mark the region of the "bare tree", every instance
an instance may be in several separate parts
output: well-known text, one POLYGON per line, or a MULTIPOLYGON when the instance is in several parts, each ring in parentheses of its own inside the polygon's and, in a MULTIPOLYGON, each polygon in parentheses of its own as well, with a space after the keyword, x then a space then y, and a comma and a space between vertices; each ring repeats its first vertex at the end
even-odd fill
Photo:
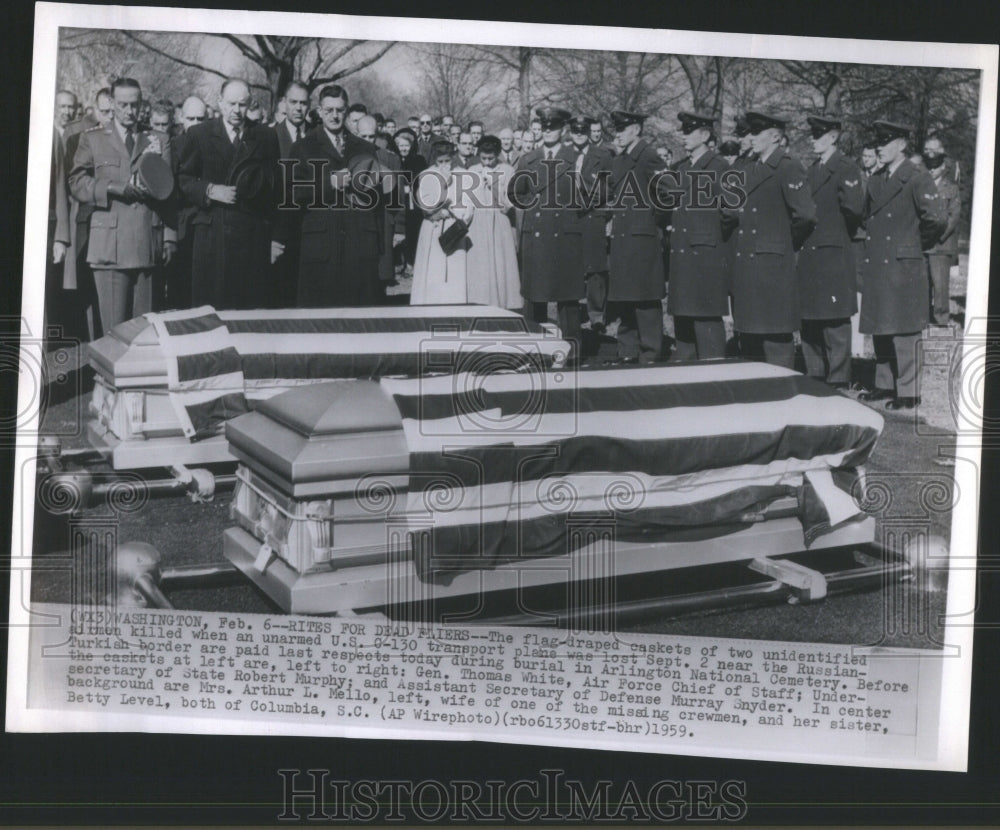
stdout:
POLYGON ((450 114, 461 124, 476 118, 486 120, 503 108, 505 79, 497 77, 496 67, 479 59, 476 47, 457 44, 436 44, 414 48, 417 54, 413 66, 418 70, 421 92, 414 101, 420 108, 437 115, 450 114))
POLYGON ((507 94, 513 96, 515 102, 513 107, 517 120, 523 125, 527 124, 535 107, 552 99, 549 93, 539 93, 536 85, 534 76, 539 64, 551 51, 534 47, 476 46, 474 48, 478 60, 497 69, 506 70, 506 76, 512 78, 512 83, 508 83, 507 94))
MULTIPOLYGON (((206 34, 202 38, 222 40, 236 48, 251 68, 248 79, 252 87, 268 95, 272 105, 290 81, 299 77, 311 91, 324 85, 339 81, 372 65, 388 52, 397 42, 328 39, 312 37, 255 35, 206 34)), ((217 65, 213 66, 200 57, 191 57, 192 47, 197 43, 189 36, 180 36, 185 41, 179 44, 174 35, 165 41, 163 36, 149 33, 124 31, 123 35, 152 53, 173 61, 178 64, 220 77, 227 77, 228 73, 217 65)))
POLYGON ((167 98, 178 101, 198 87, 203 77, 202 71, 180 66, 170 60, 151 54, 116 31, 62 29, 59 40, 58 86, 75 92, 85 104, 91 104, 98 89, 108 86, 114 78, 128 76, 138 80, 147 98, 167 98))
POLYGON ((555 53, 548 57, 549 81, 559 89, 570 109, 597 117, 612 110, 638 111, 656 116, 665 115, 664 110, 679 100, 683 92, 676 59, 672 55, 646 53, 581 51, 555 53))

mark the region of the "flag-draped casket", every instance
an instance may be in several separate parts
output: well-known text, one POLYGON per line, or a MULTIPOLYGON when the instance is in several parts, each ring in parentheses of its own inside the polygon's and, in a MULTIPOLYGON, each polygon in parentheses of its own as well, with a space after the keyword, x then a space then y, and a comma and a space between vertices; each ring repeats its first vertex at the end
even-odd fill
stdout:
POLYGON ((874 447, 883 423, 879 414, 820 383, 779 367, 736 360, 686 365, 567 371, 459 373, 455 375, 322 385, 273 398, 226 426, 232 453, 241 461, 234 511, 237 527, 227 533, 227 550, 234 545, 253 557, 261 575, 272 566, 310 575, 382 560, 391 546, 403 551, 421 581, 446 584, 460 574, 570 553, 589 536, 579 528, 611 527, 616 542, 689 543, 746 530, 778 499, 793 504, 800 528, 794 550, 809 547, 828 533, 866 519, 852 495, 861 467, 874 447))
POLYGON ((541 367, 566 354, 568 347, 550 327, 542 327, 513 312, 485 306, 450 306, 218 311, 206 306, 190 310, 148 314, 120 325, 90 346, 90 361, 96 372, 90 433, 93 443, 110 449, 115 466, 156 466, 164 463, 226 460, 225 441, 204 441, 218 435, 226 420, 249 411, 257 402, 297 386, 332 380, 457 372, 470 366, 541 367))

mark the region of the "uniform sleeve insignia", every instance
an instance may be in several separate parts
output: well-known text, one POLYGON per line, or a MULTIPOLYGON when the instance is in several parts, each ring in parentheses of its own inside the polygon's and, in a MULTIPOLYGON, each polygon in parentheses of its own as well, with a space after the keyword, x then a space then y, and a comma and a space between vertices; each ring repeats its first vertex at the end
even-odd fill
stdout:
POLYGON ((798 182, 788 184, 789 189, 796 190, 800 189, 804 184, 803 180, 798 182))
POLYGON ((922 195, 926 199, 935 199, 939 198, 939 194, 935 193, 930 193, 926 192, 922 195))
POLYGON ((854 187, 858 185, 859 184, 859 180, 845 180, 845 185, 849 187, 854 187))

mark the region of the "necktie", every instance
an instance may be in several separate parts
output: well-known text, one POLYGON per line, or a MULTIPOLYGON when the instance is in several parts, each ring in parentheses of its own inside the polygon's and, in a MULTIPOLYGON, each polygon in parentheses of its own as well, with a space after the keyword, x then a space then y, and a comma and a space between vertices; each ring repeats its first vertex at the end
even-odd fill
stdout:
POLYGON ((233 146, 238 147, 241 139, 241 135, 240 130, 234 128, 233 135, 233 146))
POLYGON ((344 145, 344 141, 343 136, 340 132, 334 135, 334 145, 336 150, 338 154, 343 155, 344 145))
POLYGON ((296 139, 301 139, 305 136, 305 131, 304 126, 300 124, 297 128, 297 132, 296 139))
POLYGON ((135 147, 135 140, 133 132, 130 128, 126 130, 125 145, 128 153, 131 157, 135 147))

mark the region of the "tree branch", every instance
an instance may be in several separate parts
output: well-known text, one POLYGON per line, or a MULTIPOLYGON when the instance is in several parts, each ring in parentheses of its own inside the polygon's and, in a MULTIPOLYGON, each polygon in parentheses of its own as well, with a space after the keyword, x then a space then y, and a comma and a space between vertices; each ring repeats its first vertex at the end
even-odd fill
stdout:
POLYGON ((227 80, 229 76, 219 70, 194 62, 185 60, 158 48, 146 42, 132 32, 123 30, 122 34, 139 44, 151 52, 173 61, 181 65, 196 69, 213 74, 227 80))

